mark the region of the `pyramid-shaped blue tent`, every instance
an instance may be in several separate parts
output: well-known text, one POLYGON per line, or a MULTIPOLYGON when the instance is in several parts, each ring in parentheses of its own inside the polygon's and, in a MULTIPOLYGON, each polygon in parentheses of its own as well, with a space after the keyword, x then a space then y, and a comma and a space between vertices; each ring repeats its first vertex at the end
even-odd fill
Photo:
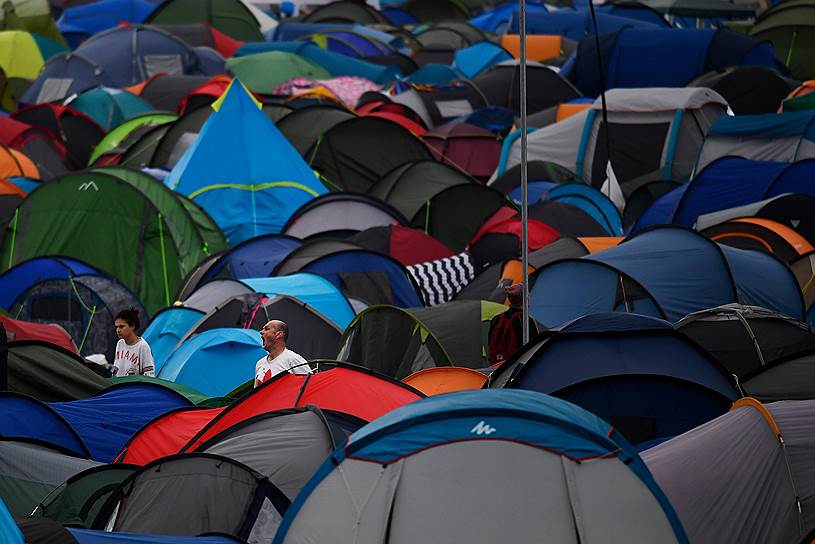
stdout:
POLYGON ((259 104, 238 80, 234 80, 220 99, 213 104, 214 114, 207 120, 197 138, 173 169, 165 181, 168 186, 192 199, 203 207, 221 227, 229 243, 233 244, 259 235, 280 232, 289 217, 305 202, 327 192, 314 173, 261 109, 259 104))

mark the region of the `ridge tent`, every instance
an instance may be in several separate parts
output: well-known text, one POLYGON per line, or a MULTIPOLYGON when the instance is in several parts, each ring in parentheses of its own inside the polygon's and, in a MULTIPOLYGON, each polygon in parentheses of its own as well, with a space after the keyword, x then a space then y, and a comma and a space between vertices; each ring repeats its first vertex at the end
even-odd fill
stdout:
POLYGON ((430 542, 464 541, 476 544, 509 540, 519 543, 549 541, 565 543, 600 542, 613 533, 630 542, 689 542, 675 513, 635 451, 613 427, 574 405, 536 393, 515 391, 465 391, 425 399, 397 410, 358 431, 326 460, 290 507, 274 539, 275 544, 356 540, 360 544, 383 542, 409 541, 417 533, 430 542), (486 517, 476 502, 492 496, 492 515, 486 517), (483 471, 485 465, 501 464, 501 471, 483 471), (494 519, 513 519, 512 525, 496 524, 494 519))
POLYGON ((604 35, 599 44, 602 58, 615 60, 604 64, 604 74, 598 73, 598 51, 595 39, 590 36, 582 39, 578 46, 572 72, 562 75, 570 76, 578 89, 587 96, 599 96, 603 83, 606 89, 656 87, 682 87, 708 71, 738 65, 753 65, 774 69, 780 67, 771 44, 728 29, 623 28, 615 32, 604 35))
POLYGON ((699 152, 694 171, 700 172, 717 159, 732 156, 759 161, 795 162, 810 158, 815 158, 815 111, 804 110, 778 114, 721 116, 709 129, 699 152))
POLYGON ((803 237, 790 228, 774 221, 750 217, 733 219, 724 223, 703 230, 702 234, 719 243, 744 249, 753 249, 770 253, 786 263, 794 261, 803 254, 813 251, 815 248, 803 237))
POLYGON ((289 218, 282 231, 285 234, 300 239, 304 239, 314 236, 327 235, 332 236, 353 234, 371 228, 380 226, 405 225, 408 221, 395 209, 378 199, 355 193, 328 193, 305 203, 289 218))
POLYGON ((393 225, 384 227, 371 227, 348 238, 347 241, 368 250, 391 256, 404 265, 407 266, 453 256, 453 252, 441 242, 419 230, 399 225, 393 225))
POLYGON ((665 321, 634 314, 600 313, 581 317, 557 328, 542 333, 490 376, 490 386, 533 390, 570 401, 608 421, 634 445, 662 440, 685 432, 726 412, 739 395, 734 382, 717 361, 676 331, 665 321))
POLYGON ((735 304, 728 304, 688 315, 675 324, 677 331, 685 335, 717 359, 724 368, 741 378, 779 360, 789 358, 799 352, 815 349, 815 335, 807 324, 774 311, 758 307, 735 304))
POLYGON ((16 440, 1 439, 0 446, 0 497, 13 517, 28 517, 42 498, 73 475, 92 467, 99 466, 100 463, 72 455, 68 455, 45 445, 16 440), (42 468, 48 466, 48 471, 42 468))
POLYGON ((753 114, 766 114, 778 112, 782 102, 795 87, 797 82, 786 78, 773 69, 759 66, 746 66, 742 65, 722 68, 708 72, 688 83, 687 87, 702 87, 709 88, 722 96, 736 115, 753 114))
POLYGON ((371 421, 401 406, 422 398, 423 394, 407 385, 365 368, 339 363, 322 364, 320 371, 313 374, 303 375, 281 373, 252 390, 220 412, 187 443, 181 451, 193 451, 211 438, 241 422, 263 413, 276 410, 314 405, 324 410, 335 410, 367 421, 371 421))
POLYGON ((141 334, 150 347, 154 362, 157 370, 164 365, 167 359, 187 333, 206 313, 193 308, 179 307, 168 307, 155 314, 149 325, 141 334))
POLYGON ((234 86, 234 81, 213 107, 216 111, 206 122, 194 142, 175 165, 165 181, 168 186, 192 199, 208 211, 223 230, 228 241, 233 244, 258 235, 279 232, 292 213, 303 203, 327 191, 266 115, 260 110, 260 106, 239 82, 234 86), (230 161, 217 160, 226 155, 230 156, 230 161))
POLYGON ((366 424, 362 419, 329 410, 324 411, 312 405, 303 408, 287 409, 264 413, 238 423, 214 436, 198 446, 195 450, 229 458, 243 463, 264 475, 292 501, 326 458, 355 431, 366 424))
POLYGON ((198 0, 171 0, 161 4, 147 17, 145 22, 149 24, 184 24, 204 22, 234 39, 245 41, 263 41, 263 35, 260 28, 260 23, 248 6, 240 0, 208 0, 203 4, 198 0))
POLYGON ((812 456, 812 417, 815 412, 815 401, 779 402, 762 405, 754 399, 746 398, 737 402, 731 411, 685 434, 643 452, 642 459, 675 509, 691 541, 703 544, 722 542, 742 542, 748 544, 767 542, 798 544, 815 525, 811 466, 807 460, 812 456), (703 486, 705 493, 697 492, 703 486))
MULTIPOLYGON (((518 61, 512 60, 502 62, 486 71, 482 72, 473 79, 473 83, 484 95, 489 105, 507 108, 513 111, 517 117, 520 109, 519 94, 520 85, 519 81, 520 71, 518 61)), ((581 96, 580 92, 566 79, 549 67, 532 62, 527 77, 528 86, 531 91, 527 99, 528 103, 528 113, 532 114, 558 104, 572 100, 581 96)))
POLYGON ((749 31, 751 36, 771 42, 778 57, 790 71, 794 77, 801 79, 809 79, 815 76, 815 69, 811 57, 815 35, 811 18, 815 4, 810 0, 794 0, 775 4, 761 13, 749 31))
POLYGON ((8 381, 9 391, 27 395, 44 402, 70 401, 89 397, 102 391, 110 385, 110 381, 100 376, 86 366, 84 360, 75 353, 46 342, 26 340, 8 343, 8 381), (46 375, 50 378, 46 382, 41 378, 46 375))
POLYGON ((307 153, 322 137, 328 130, 341 122, 355 117, 354 113, 344 109, 325 105, 315 105, 301 108, 288 114, 277 122, 276 126, 301 156, 310 161, 310 157, 307 153))
POLYGON ((157 360, 157 376, 162 379, 171 381, 192 387, 210 397, 223 396, 248 380, 255 378, 255 363, 266 355, 266 350, 262 347, 260 334, 255 329, 217 328, 199 333, 178 346, 159 368, 157 360))
POLYGON ((0 286, 4 295, 0 298, 0 305, 7 309, 23 320, 57 324, 72 337, 82 355, 102 353, 112 362, 115 343, 111 334, 115 316, 122 308, 134 307, 142 313, 146 321, 150 318, 138 298, 127 288, 116 280, 93 267, 75 259, 58 257, 39 257, 20 263, 0 275, 0 286))
MULTIPOLYGON (((718 94, 706 88, 661 89, 613 89, 606 93, 608 108, 608 129, 611 139, 611 161, 624 194, 629 183, 646 176, 662 175, 664 179, 684 179, 690 175, 697 157, 697 153, 710 126, 726 112, 727 104, 718 94)), ((529 160, 546 161, 574 170, 575 174, 597 188, 602 186, 606 178, 607 154, 605 125, 600 116, 601 102, 598 98, 591 108, 552 125, 529 134, 529 160)), ((496 176, 520 162, 520 141, 509 137, 504 142, 504 152, 496 176)))
POLYGON ((93 525, 95 529, 109 528, 116 532, 137 532, 193 536, 204 533, 224 533, 242 540, 254 542, 268 541, 274 533, 290 501, 265 477, 241 463, 218 455, 199 453, 190 453, 158 459, 141 468, 126 478, 112 494, 102 508, 93 525))
POLYGON ((490 321, 495 316, 507 310, 507 306, 487 301, 466 301, 450 302, 427 308, 414 308, 406 309, 383 305, 372 306, 360 313, 346 329, 341 340, 339 360, 358 364, 395 378, 400 379, 425 368, 455 366, 479 369, 488 367, 486 351, 490 321))
POLYGON ((365 192, 372 188, 387 173, 400 166, 416 161, 431 159, 431 155, 424 143, 407 130, 395 123, 384 119, 373 117, 360 117, 340 122, 332 127, 317 140, 305 156, 309 158, 309 163, 335 191, 365 192), (370 152, 374 149, 378 150, 374 155, 370 152))

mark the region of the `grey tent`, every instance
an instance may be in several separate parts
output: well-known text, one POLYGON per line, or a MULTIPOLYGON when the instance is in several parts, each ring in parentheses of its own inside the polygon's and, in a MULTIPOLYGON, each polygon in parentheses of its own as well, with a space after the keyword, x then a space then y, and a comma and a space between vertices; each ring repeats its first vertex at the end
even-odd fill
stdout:
POLYGON ((364 420, 339 412, 323 411, 314 406, 262 413, 230 427, 199 446, 196 451, 211 453, 239 461, 267 477, 282 492, 292 501, 320 465, 338 445, 344 442, 351 433, 365 424, 364 420))
POLYGON ((197 289, 185 299, 181 304, 185 307, 192 308, 206 313, 212 310, 230 298, 235 296, 253 294, 254 290, 241 281, 228 279, 219 279, 207 283, 197 289))
POLYGON ((152 534, 196 536, 203 533, 218 532, 234 536, 251 544, 270 541, 290 501, 268 479, 241 463, 221 456, 203 453, 187 453, 162 458, 148 464, 124 480, 103 506, 93 525, 96 529, 152 534))
POLYGON ((696 544, 716 543, 765 544, 798 544, 815 526, 815 466, 811 461, 815 451, 815 401, 785 401, 762 405, 753 399, 746 398, 738 401, 730 412, 697 428, 642 453, 642 458, 675 509, 691 541, 696 544))
POLYGON ((45 496, 72 476, 101 463, 67 455, 42 445, 12 440, 0 440, 0 497, 14 516, 28 516, 45 496))
POLYGON ((776 361, 806 350, 815 349, 815 335, 807 324, 774 311, 759 307, 736 304, 730 304, 693 313, 680 320, 676 325, 677 330, 695 342, 717 359, 722 366, 740 378, 776 361))
POLYGON ((351 193, 330 193, 316 198, 305 203, 291 216, 283 228, 281 233, 301 239, 322 234, 327 234, 345 236, 377 226, 406 225, 408 221, 396 209, 378 199, 364 195, 351 193))
POLYGON ((781 400, 810 400, 815 399, 815 348, 810 348, 808 351, 777 360, 748 374, 742 378, 741 386, 745 393, 763 402, 769 402, 781 400))
MULTIPOLYGON (((660 175, 665 179, 684 180, 691 174, 698 151, 709 128, 726 112, 727 103, 720 95, 706 88, 644 88, 640 89, 614 89, 607 92, 609 135, 611 139, 611 162, 618 180, 622 185, 649 176, 660 175)), ((599 188, 606 178, 607 148, 601 114, 601 100, 597 99, 590 108, 564 120, 531 133, 528 140, 529 160, 550 161, 572 170, 581 178, 599 188)), ((512 145, 505 167, 509 168, 520 162, 520 141, 516 140, 512 145)), ((499 167, 498 176, 504 171, 499 167)))

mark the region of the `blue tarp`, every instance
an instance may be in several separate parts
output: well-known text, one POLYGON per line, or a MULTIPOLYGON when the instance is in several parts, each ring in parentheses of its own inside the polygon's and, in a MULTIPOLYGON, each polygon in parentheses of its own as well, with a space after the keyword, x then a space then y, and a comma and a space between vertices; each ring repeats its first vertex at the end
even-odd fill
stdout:
POLYGON ((220 328, 205 331, 196 335, 184 342, 170 357, 160 371, 158 377, 191 387, 210 397, 224 396, 253 378, 257 361, 267 353, 262 346, 259 332, 253 329, 220 328))
POLYGON ((159 385, 148 383, 127 383, 113 386, 92 398, 60 403, 50 403, 51 407, 64 418, 85 442, 94 460, 111 463, 129 438, 143 426, 156 417, 175 408, 192 405, 187 399, 175 391, 159 385))
POLYGON ((332 321, 344 330, 353 319, 355 314, 346 298, 339 289, 326 279, 313 274, 299 273, 286 276, 276 277, 245 279, 241 281, 256 291, 264 293, 271 298, 277 295, 287 295, 302 301, 332 321))
POLYGON ((252 278, 269 276, 277 265, 290 253, 302 245, 303 241, 284 235, 266 235, 249 239, 233 247, 218 260, 201 278, 199 285, 215 279, 228 278, 235 279, 252 278))
POLYGON ((35 285, 44 281, 58 279, 65 279, 80 275, 105 275, 92 267, 75 259, 60 257, 39 257, 19 264, 8 270, 0 276, 0 306, 9 311, 16 300, 26 291, 35 285))
POLYGON ((45 442, 59 447, 81 457, 90 457, 90 453, 82 440, 73 428, 56 412, 46 404, 29 397, 10 393, 0 394, 0 413, 4 414, 0 420, 0 436, 7 438, 22 438, 45 442))
POLYGON ((205 316, 203 312, 191 308, 179 307, 170 307, 157 313, 147 328, 141 335, 150 346, 155 364, 155 373, 159 372, 167 359, 179 342, 194 325, 205 316))
POLYGON ((24 544, 23 536, 3 501, 0 498, 0 542, 7 544, 24 544))
POLYGON ((80 544, 237 544, 238 541, 228 536, 200 536, 196 537, 186 536, 171 536, 145 535, 133 533, 111 532, 69 528, 67 529, 80 544))
POLYGON ((411 282, 409 274, 405 268, 397 261, 387 256, 370 251, 358 250, 349 250, 334 254, 327 255, 316 260, 303 267, 300 271, 317 274, 331 281, 338 289, 342 289, 344 282, 343 273, 349 273, 360 272, 386 276, 390 292, 391 301, 365 301, 369 303, 386 303, 402 307, 421 307, 425 304, 411 282))
POLYGON ((292 214, 304 203, 327 192, 314 173, 268 117, 261 111, 260 106, 238 80, 233 80, 226 92, 212 107, 217 110, 208 118, 195 141, 186 151, 165 180, 166 185, 193 200, 207 210, 223 231, 231 245, 262 234, 278 233, 292 214))
POLYGON ((460 392, 423 399, 394 410, 362 428, 351 436, 346 444, 338 448, 320 468, 291 505, 273 541, 277 544, 284 542, 288 529, 300 509, 317 486, 347 458, 359 458, 386 463, 433 446, 457 440, 479 440, 473 431, 488 416, 491 433, 480 438, 491 440, 509 440, 541 447, 578 459, 608 454, 619 456, 659 501, 681 542, 686 542, 681 525, 671 506, 630 444, 607 423, 590 413, 572 404, 531 391, 482 390, 460 392))

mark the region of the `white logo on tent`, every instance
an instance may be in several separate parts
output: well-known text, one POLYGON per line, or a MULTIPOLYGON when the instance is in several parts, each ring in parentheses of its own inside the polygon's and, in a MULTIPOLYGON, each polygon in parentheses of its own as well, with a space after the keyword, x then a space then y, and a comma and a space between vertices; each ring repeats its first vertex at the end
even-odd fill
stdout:
POLYGON ((479 435, 489 435, 497 431, 497 429, 487 424, 482 420, 472 428, 470 432, 479 435))
POLYGON ((91 188, 93 188, 93 190, 98 192, 99 190, 98 186, 92 181, 81 184, 78 189, 80 191, 85 191, 91 188))

